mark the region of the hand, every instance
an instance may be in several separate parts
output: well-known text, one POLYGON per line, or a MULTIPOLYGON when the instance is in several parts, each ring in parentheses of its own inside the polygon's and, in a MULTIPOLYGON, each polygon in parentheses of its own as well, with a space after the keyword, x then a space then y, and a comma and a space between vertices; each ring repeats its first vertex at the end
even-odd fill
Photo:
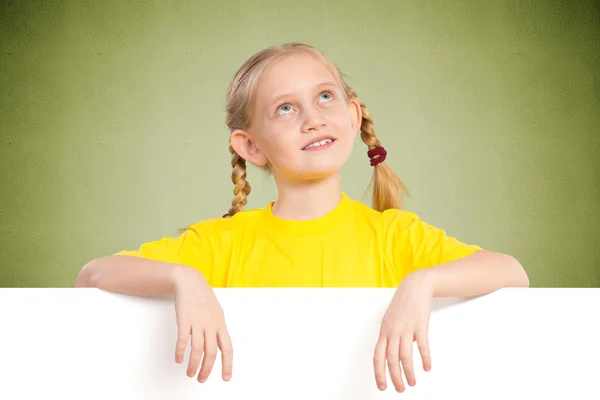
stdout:
POLYGON ((191 334, 191 352, 187 372, 188 377, 194 377, 202 358, 202 365, 198 377, 198 382, 205 382, 212 370, 217 354, 217 346, 222 352, 222 378, 226 381, 230 380, 232 372, 232 365, 233 351, 230 337, 226 327, 223 311, 212 289, 202 274, 198 271, 190 267, 183 267, 177 271, 174 283, 174 297, 178 330, 178 335, 175 358, 177 363, 181 364, 184 360, 184 354, 191 334))
POLYGON ((408 385, 414 386, 416 382, 412 360, 413 352, 413 343, 416 339, 423 363, 424 370, 428 372, 431 368, 431 363, 428 339, 429 320, 433 295, 433 286, 427 270, 419 270, 405 277, 395 293, 382 321, 379 339, 375 348, 374 361, 374 366, 376 382, 380 390, 385 390, 387 386, 386 377, 386 360, 390 376, 396 390, 401 393, 405 390, 400 363, 404 372, 408 385))

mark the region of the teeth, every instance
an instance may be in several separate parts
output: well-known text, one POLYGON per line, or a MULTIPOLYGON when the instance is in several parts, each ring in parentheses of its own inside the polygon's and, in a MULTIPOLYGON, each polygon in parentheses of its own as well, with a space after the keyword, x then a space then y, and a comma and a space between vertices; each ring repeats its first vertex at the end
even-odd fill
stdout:
POLYGON ((306 149, 313 147, 324 145, 328 143, 330 143, 333 141, 330 139, 325 139, 318 142, 316 142, 312 143, 305 148, 306 149))

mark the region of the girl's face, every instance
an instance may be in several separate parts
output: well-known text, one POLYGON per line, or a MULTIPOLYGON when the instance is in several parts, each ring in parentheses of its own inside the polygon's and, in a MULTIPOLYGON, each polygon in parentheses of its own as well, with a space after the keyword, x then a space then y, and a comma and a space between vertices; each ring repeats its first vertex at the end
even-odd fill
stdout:
POLYGON ((232 136, 232 145, 238 154, 248 161, 260 166, 269 165, 275 178, 295 181, 320 179, 339 171, 351 154, 354 140, 359 132, 362 116, 359 102, 355 99, 349 102, 345 99, 342 88, 336 81, 331 71, 322 63, 309 54, 300 53, 286 56, 267 68, 258 85, 254 101, 251 127, 246 131, 233 131, 232 136))

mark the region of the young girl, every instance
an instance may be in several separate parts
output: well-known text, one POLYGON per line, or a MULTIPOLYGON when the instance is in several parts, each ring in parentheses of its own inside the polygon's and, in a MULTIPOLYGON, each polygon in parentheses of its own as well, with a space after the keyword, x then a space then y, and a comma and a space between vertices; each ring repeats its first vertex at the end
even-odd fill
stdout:
POLYGON ((341 72, 322 52, 308 45, 288 44, 266 49, 254 55, 237 72, 227 92, 227 123, 230 130, 230 149, 235 197, 226 216, 190 225, 178 238, 168 237, 142 245, 137 251, 126 251, 91 261, 81 271, 76 285, 142 296, 173 294, 179 331, 175 355, 176 362, 182 363, 185 350, 191 336, 191 351, 187 373, 192 378, 201 364, 198 381, 205 382, 211 372, 219 348, 222 354, 222 378, 229 381, 232 371, 232 346, 221 308, 211 288, 229 287, 368 287, 397 288, 382 323, 374 354, 375 381, 381 390, 386 390, 386 365, 395 389, 401 393, 405 390, 403 374, 409 386, 416 384, 412 358, 412 346, 416 339, 426 372, 431 368, 428 340, 428 326, 432 300, 436 297, 477 296, 508 286, 529 286, 528 278, 520 263, 510 256, 487 251, 461 242, 419 219, 414 213, 403 210, 401 196, 405 191, 401 182, 385 162, 387 154, 376 135, 371 117, 354 90, 344 82, 341 72), (340 170, 349 157, 359 130, 373 169, 373 209, 351 199, 341 191, 340 170), (244 210, 251 189, 246 177, 246 162, 271 170, 278 190, 277 200, 262 209, 244 210))

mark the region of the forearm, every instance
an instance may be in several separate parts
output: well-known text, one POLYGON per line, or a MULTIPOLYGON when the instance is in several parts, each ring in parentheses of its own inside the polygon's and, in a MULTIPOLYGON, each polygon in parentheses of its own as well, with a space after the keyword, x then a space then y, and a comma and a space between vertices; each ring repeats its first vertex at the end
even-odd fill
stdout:
POLYGON ((186 266, 145 259, 131 256, 116 255, 96 259, 87 264, 82 270, 77 278, 76 287, 93 287, 113 292, 143 296, 161 296, 173 293, 175 282, 184 275, 196 270, 186 266))
POLYGON ((423 270, 432 284, 434 297, 467 297, 483 295, 505 287, 529 287, 529 280, 526 273, 520 263, 511 256, 487 251, 479 251, 470 256, 423 270))

